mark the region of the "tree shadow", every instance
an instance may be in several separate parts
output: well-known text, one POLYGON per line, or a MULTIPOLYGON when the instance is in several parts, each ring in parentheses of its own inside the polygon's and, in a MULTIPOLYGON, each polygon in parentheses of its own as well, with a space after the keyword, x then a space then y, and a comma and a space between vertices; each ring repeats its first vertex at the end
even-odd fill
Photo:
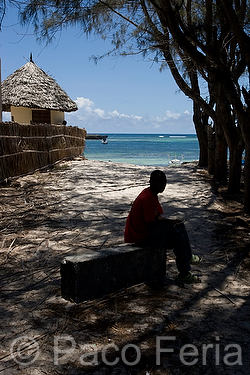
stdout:
MULTIPOLYGON (((3 188, 2 195, 8 216, 1 225, 2 261, 0 266, 1 302, 1 340, 3 344, 0 371, 23 374, 39 371, 51 374, 209 374, 248 374, 249 362, 247 351, 249 340, 249 295, 247 285, 248 279, 242 280, 236 277, 242 261, 242 256, 229 257, 224 253, 225 240, 223 236, 218 237, 222 215, 216 208, 217 198, 193 167, 167 168, 168 186, 159 199, 169 216, 182 215, 187 218, 187 228, 191 239, 204 259, 202 264, 194 267, 194 272, 202 273, 202 283, 194 286, 176 284, 174 280, 176 272, 173 253, 168 252, 166 284, 161 291, 154 291, 143 284, 135 286, 96 300, 77 304, 61 299, 60 280, 60 264, 65 256, 82 253, 86 250, 100 251, 122 242, 125 221, 133 200, 143 186, 147 186, 151 167, 141 167, 110 163, 90 163, 86 161, 84 166, 75 164, 68 170, 43 173, 43 183, 41 179, 26 185, 3 188), (15 339, 28 335, 39 344, 40 354, 37 360, 27 366, 16 361, 18 351, 9 352, 15 339), (60 352, 59 363, 55 364, 55 337, 63 337, 63 350, 73 344, 64 337, 71 337, 77 346, 70 352, 60 352), (236 344, 241 347, 243 365, 231 364, 238 359, 232 356, 225 362, 225 355, 236 350, 232 345, 225 351, 226 345, 236 344), (88 350, 97 352, 98 363, 91 365, 83 355, 88 350), (191 353, 197 348, 198 354, 180 359, 180 352, 185 344, 191 353), (139 347, 140 359, 136 364, 137 353, 134 346, 139 347), (210 345, 206 357, 203 353, 204 345, 210 345), (102 358, 103 348, 109 345, 106 354, 102 358), (160 357, 157 365, 157 350, 160 357)), ((223 230, 228 233, 228 223, 223 230)))

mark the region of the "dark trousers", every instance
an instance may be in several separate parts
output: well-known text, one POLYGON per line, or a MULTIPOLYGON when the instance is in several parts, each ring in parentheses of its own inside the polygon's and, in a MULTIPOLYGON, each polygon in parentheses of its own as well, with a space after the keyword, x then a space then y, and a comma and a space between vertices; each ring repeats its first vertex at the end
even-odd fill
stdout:
POLYGON ((180 274, 184 277, 190 270, 190 261, 192 254, 189 240, 187 232, 184 223, 174 226, 163 220, 158 222, 156 227, 152 230, 148 238, 140 245, 155 248, 173 249, 174 253, 176 257, 176 262, 177 268, 180 274))

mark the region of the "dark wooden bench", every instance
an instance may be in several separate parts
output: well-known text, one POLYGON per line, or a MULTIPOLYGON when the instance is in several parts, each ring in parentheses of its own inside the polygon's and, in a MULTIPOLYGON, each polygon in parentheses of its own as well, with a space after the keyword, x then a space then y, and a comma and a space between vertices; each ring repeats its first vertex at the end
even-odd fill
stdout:
POLYGON ((98 298, 120 290, 120 289, 143 283, 150 285, 157 285, 162 284, 166 273, 166 251, 163 249, 158 249, 142 248, 131 245, 124 244, 111 249, 111 248, 95 252, 85 252, 80 255, 65 257, 61 264, 61 290, 63 298, 77 303, 98 298))

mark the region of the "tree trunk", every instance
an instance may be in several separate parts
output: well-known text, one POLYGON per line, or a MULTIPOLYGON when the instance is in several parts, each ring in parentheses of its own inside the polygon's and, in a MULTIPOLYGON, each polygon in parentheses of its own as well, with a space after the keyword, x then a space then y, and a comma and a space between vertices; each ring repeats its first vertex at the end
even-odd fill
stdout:
POLYGON ((217 113, 217 121, 218 121, 215 125, 215 156, 214 175, 214 179, 219 182, 222 183, 227 183, 227 143, 225 138, 223 129, 220 123, 220 115, 219 117, 217 113))
POLYGON ((248 108, 246 112, 244 110, 244 114, 243 117, 242 115, 240 120, 242 133, 245 145, 245 154, 244 173, 244 208, 246 212, 250 214, 250 138, 249 119, 249 115, 250 109, 248 108))
POLYGON ((240 192, 241 167, 241 163, 242 153, 244 149, 244 144, 242 136, 240 129, 236 127, 235 120, 235 116, 233 116, 231 106, 221 85, 218 85, 217 104, 218 119, 223 129, 224 133, 229 149, 230 153, 229 164, 229 177, 228 190, 231 194, 235 194, 240 192))
POLYGON ((235 108, 239 111, 237 112, 236 110, 239 125, 241 130, 245 146, 245 154, 244 175, 244 210, 248 213, 250 213, 250 139, 249 118, 250 110, 249 106, 246 111, 245 109, 238 107, 235 108))
POLYGON ((248 143, 246 143, 245 151, 245 155, 244 174, 244 208, 247 213, 250 213, 250 139, 248 143))
POLYGON ((208 164, 208 146, 207 133, 206 131, 206 135, 202 131, 202 135, 197 129, 197 135, 199 142, 200 151, 199 152, 199 163, 198 165, 203 168, 207 168, 208 164), (205 136, 206 136, 206 138, 205 140, 205 136))
POLYGON ((200 149, 199 156, 199 166, 202 167, 206 168, 208 164, 208 145, 207 126, 208 116, 203 112, 199 105, 197 105, 194 101, 193 103, 193 120, 195 127, 200 149))
POLYGON ((231 194, 238 194, 240 191, 241 170, 242 156, 243 151, 244 147, 242 144, 242 146, 238 145, 240 146, 233 148, 235 149, 230 149, 229 168, 229 175, 228 192, 231 194))
POLYGON ((215 164, 215 134, 214 129, 212 126, 208 126, 207 130, 208 142, 208 149, 207 147, 208 153, 208 173, 212 175, 214 174, 215 164))

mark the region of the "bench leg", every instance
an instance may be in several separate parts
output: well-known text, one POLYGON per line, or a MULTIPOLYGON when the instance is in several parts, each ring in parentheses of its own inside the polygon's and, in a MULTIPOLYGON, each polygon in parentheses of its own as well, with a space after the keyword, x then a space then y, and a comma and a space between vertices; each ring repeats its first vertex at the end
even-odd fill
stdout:
POLYGON ((148 274, 149 276, 147 280, 145 282, 146 285, 153 289, 160 289, 163 287, 166 274, 166 250, 162 248, 153 248, 149 250, 149 270, 148 274))

